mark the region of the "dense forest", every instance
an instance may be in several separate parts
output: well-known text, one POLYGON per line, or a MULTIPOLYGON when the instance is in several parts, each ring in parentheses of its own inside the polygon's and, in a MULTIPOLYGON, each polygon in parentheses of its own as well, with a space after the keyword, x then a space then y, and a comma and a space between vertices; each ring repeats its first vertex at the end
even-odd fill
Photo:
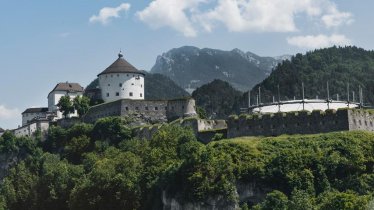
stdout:
POLYGON ((22 157, 20 161, 10 169, 0 185, 0 209, 20 210, 25 209, 144 209, 162 209, 162 191, 172 196, 181 203, 194 203, 203 204, 212 199, 224 200, 224 205, 247 209, 303 210, 310 209, 328 210, 333 209, 366 209, 369 205, 373 208, 374 170, 374 134, 366 132, 343 132, 315 135, 300 135, 265 138, 261 137, 248 137, 218 141, 205 145, 197 141, 191 129, 166 124, 148 141, 134 138, 130 125, 131 119, 111 118, 102 118, 94 124, 77 124, 70 128, 50 127, 47 141, 41 142, 39 134, 31 138, 17 138, 7 131, 0 139, 0 150, 3 155, 22 157), (242 185, 252 185, 254 195, 245 196, 239 192, 242 185))
POLYGON ((192 93, 192 97, 196 100, 196 105, 204 110, 209 118, 226 119, 230 114, 238 113, 240 109, 240 105, 239 105, 242 94, 241 92, 235 89, 227 82, 220 80, 216 79, 210 83, 204 85, 198 88, 192 93))
POLYGON ((359 86, 363 87, 364 103, 369 104, 374 104, 374 51, 368 51, 352 46, 347 47, 334 47, 307 52, 305 55, 297 54, 290 59, 284 61, 276 67, 269 77, 252 89, 252 101, 254 101, 258 92, 258 88, 261 87, 262 95, 262 101, 267 102, 272 101, 272 95, 277 98, 279 85, 281 100, 286 100, 295 98, 302 99, 302 83, 304 83, 305 89, 305 96, 308 98, 316 98, 327 99, 327 81, 329 84, 330 98, 337 99, 337 93, 340 100, 347 100, 347 85, 349 82, 350 94, 350 100, 352 100, 353 95, 352 91, 355 91, 356 101, 358 101, 359 90, 359 86))

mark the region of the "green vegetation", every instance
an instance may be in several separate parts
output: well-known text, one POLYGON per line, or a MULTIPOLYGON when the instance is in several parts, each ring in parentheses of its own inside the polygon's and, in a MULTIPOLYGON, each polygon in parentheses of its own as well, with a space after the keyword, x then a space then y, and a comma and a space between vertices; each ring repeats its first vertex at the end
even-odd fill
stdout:
POLYGON ((333 209, 363 209, 372 204, 374 190, 374 134, 367 132, 342 132, 314 135, 285 135, 277 137, 245 137, 215 141, 206 145, 198 142, 190 129, 182 128, 176 124, 162 126, 150 141, 135 139, 129 126, 131 119, 111 118, 100 119, 94 125, 84 124, 77 124, 70 128, 50 127, 47 141, 41 142, 37 138, 17 138, 7 131, 0 139, 1 154, 22 157, 20 161, 10 169, 0 186, 0 209, 152 209, 162 209, 161 196, 163 191, 180 202, 202 203, 211 198, 223 198, 228 205, 238 203, 237 186, 247 184, 254 187, 255 196, 241 201, 238 205, 245 209, 314 209, 318 210, 333 209))
MULTIPOLYGON (((220 80, 215 80, 210 83, 202 86, 198 88, 192 93, 192 97, 196 100, 196 105, 205 111, 207 118, 223 119, 227 118, 231 114, 238 113, 240 108, 239 103, 242 93, 236 90, 227 82, 220 80)), ((200 112, 198 108, 198 114, 200 112)))
POLYGON ((87 112, 90 106, 90 99, 88 97, 84 96, 78 96, 74 98, 73 103, 74 109, 77 110, 78 115, 81 117, 87 112))
MULTIPOLYGON (((356 91, 356 101, 358 101, 358 90, 360 85, 363 88, 364 102, 374 104, 374 51, 367 51, 363 49, 355 47, 332 47, 330 48, 316 50, 309 52, 304 55, 298 54, 292 57, 291 61, 287 60, 277 66, 269 77, 252 89, 252 101, 254 101, 259 87, 261 87, 262 97, 262 101, 267 102, 272 101, 273 95, 277 95, 277 87, 280 86, 281 100, 294 99, 295 95, 297 99, 302 97, 302 81, 305 87, 305 98, 315 98, 317 95, 320 98, 327 98, 326 82, 329 81, 330 96, 336 99, 336 94, 339 94, 341 100, 347 100, 347 83, 350 83, 350 100, 352 100, 352 91, 356 91)), ((243 99, 244 104, 249 100, 243 99)))
POLYGON ((74 113, 74 105, 70 97, 71 96, 65 95, 67 96, 62 96, 59 101, 57 105, 57 106, 59 109, 63 114, 66 119, 67 117, 70 113, 74 113))

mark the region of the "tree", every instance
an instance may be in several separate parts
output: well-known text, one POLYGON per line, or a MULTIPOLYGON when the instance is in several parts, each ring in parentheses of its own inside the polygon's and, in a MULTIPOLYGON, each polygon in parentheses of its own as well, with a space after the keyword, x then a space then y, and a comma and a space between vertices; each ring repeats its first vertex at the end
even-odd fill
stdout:
POLYGON ((73 101, 73 105, 75 109, 76 110, 77 110, 79 117, 82 117, 88 110, 90 106, 90 99, 88 97, 84 96, 76 96, 73 101))
POLYGON ((70 96, 66 95, 67 96, 62 96, 59 101, 57 105, 59 109, 63 114, 66 119, 69 114, 74 112, 74 107, 72 102, 70 98, 70 96))

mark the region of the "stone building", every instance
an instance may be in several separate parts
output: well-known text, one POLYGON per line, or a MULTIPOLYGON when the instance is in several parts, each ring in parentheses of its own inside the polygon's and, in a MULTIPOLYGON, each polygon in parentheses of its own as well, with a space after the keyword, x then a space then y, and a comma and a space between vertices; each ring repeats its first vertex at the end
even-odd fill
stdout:
MULTIPOLYGON (((72 83, 66 82, 64 83, 58 83, 55 87, 48 95, 48 111, 52 113, 56 113, 56 118, 54 119, 59 119, 63 118, 62 112, 60 112, 57 106, 57 105, 59 101, 62 96, 70 96, 71 100, 78 96, 82 96, 84 91, 84 89, 81 85, 77 83, 72 83)), ((68 118, 69 117, 74 117, 78 116, 77 112, 76 111, 73 113, 69 114, 68 118)))
POLYGON ((50 120, 46 119, 37 119, 39 120, 34 120, 23 126, 13 130, 13 132, 16 137, 30 137, 34 135, 37 130, 38 132, 38 130, 42 133, 42 137, 45 137, 49 128, 49 126, 50 120))
POLYGON ((227 137, 231 138, 243 136, 276 136, 284 134, 312 134, 339 131, 346 131, 359 130, 374 131, 374 113, 369 110, 361 109, 340 109, 338 110, 327 110, 324 112, 319 110, 315 110, 311 112, 304 111, 283 113, 267 114, 262 115, 260 114, 248 115, 232 116, 229 118, 227 123, 228 127, 227 137))
POLYGON ((105 102, 109 102, 122 99, 144 100, 144 73, 140 71, 133 66, 123 58, 123 56, 120 52, 118 55, 118 59, 102 72, 98 75, 102 98, 105 102))
MULTIPOLYGON (((196 116, 195 105, 195 101, 191 98, 187 98, 171 100, 144 100, 144 86, 148 84, 144 84, 144 73, 136 68, 124 59, 122 54, 120 52, 117 60, 102 72, 98 75, 99 81, 99 87, 101 90, 101 96, 105 103, 94 106, 90 108, 84 117, 84 121, 92 123, 101 118, 111 116, 130 116, 143 123, 152 123, 169 122, 175 119, 185 117, 196 116)), ((93 92, 92 94, 96 96, 93 92)))
POLYGON ((33 120, 43 118, 47 118, 48 107, 43 107, 41 108, 29 108, 25 110, 22 114, 22 126, 24 126, 28 124, 33 120))

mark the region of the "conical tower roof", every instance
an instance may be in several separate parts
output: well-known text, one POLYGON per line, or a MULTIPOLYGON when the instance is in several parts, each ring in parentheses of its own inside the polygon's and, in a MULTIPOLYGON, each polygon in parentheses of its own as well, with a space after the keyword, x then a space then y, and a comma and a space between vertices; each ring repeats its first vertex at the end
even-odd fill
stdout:
POLYGON ((137 69, 123 58, 123 56, 120 52, 118 55, 118 59, 102 72, 99 74, 97 75, 99 76, 104 74, 117 73, 130 73, 145 74, 141 71, 140 71, 137 69))

